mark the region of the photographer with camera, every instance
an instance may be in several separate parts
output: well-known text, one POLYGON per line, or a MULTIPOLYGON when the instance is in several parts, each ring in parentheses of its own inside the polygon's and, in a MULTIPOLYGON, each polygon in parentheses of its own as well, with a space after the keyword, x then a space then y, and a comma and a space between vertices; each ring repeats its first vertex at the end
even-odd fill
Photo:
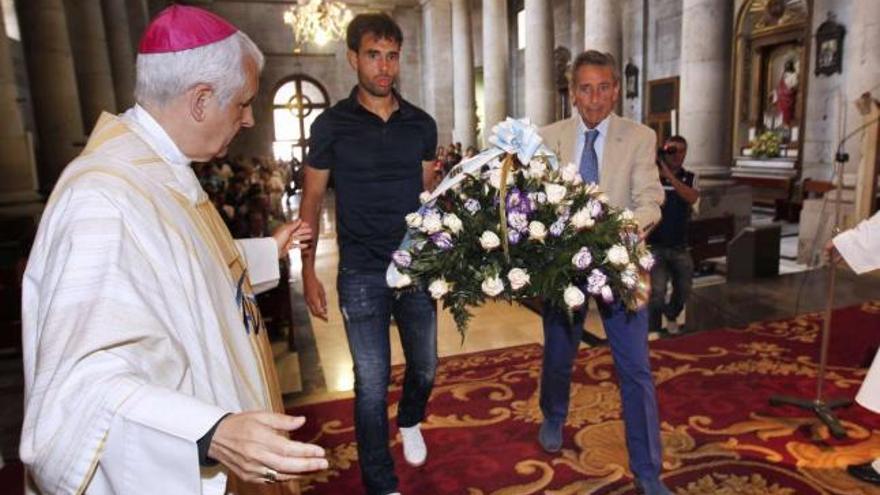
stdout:
POLYGON ((657 154, 657 164, 661 180, 665 193, 665 201, 662 207, 662 219, 656 228, 650 233, 647 242, 655 258, 655 264, 651 272, 651 296, 649 302, 649 331, 661 331, 662 317, 666 316, 668 333, 676 335, 679 331, 677 319, 684 307, 691 290, 694 267, 688 248, 688 226, 692 213, 696 211, 700 194, 695 185, 695 174, 686 170, 682 167, 687 151, 687 141, 678 135, 668 138, 657 154), (672 292, 669 302, 666 302, 667 286, 670 279, 672 284, 672 292))

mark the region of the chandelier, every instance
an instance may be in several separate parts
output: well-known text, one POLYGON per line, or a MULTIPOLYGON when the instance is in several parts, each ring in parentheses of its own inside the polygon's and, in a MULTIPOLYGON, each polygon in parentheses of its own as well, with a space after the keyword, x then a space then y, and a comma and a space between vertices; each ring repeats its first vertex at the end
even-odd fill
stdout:
POLYGON ((344 39, 345 30, 353 15, 343 2, 332 0, 299 0, 296 4, 284 12, 284 23, 290 25, 294 40, 294 53, 300 53, 306 44, 313 44, 323 46, 332 41, 344 39))

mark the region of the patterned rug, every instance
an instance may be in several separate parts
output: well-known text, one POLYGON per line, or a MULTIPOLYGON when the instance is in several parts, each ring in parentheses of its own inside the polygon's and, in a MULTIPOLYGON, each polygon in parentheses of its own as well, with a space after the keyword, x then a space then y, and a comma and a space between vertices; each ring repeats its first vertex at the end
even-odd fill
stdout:
MULTIPOLYGON (((849 477, 842 467, 880 456, 880 417, 856 405, 838 411, 849 437, 838 441, 808 412, 792 407, 770 407, 767 399, 774 394, 814 397, 822 314, 809 314, 790 320, 754 324, 742 330, 722 329, 653 342, 651 356, 659 400, 664 448, 663 478, 677 495, 720 494, 789 495, 880 493, 878 489, 849 477)), ((563 451, 553 456, 542 451, 536 439, 541 417, 538 405, 538 387, 542 347, 533 345, 442 359, 424 430, 430 453, 427 464, 417 469, 404 464, 398 435, 391 442, 403 494, 450 494, 485 495, 543 494, 634 494, 624 442, 620 397, 608 348, 581 349, 577 359, 572 392, 572 409, 566 425, 563 451)), ((294 412, 309 417, 308 425, 295 437, 326 446, 331 458, 331 469, 304 479, 305 494, 362 494, 352 423, 353 400, 346 399, 300 407, 294 412)), ((829 397, 853 397, 880 340, 880 301, 835 312, 826 388, 829 397)), ((395 417, 404 368, 394 367, 389 413, 395 417)))

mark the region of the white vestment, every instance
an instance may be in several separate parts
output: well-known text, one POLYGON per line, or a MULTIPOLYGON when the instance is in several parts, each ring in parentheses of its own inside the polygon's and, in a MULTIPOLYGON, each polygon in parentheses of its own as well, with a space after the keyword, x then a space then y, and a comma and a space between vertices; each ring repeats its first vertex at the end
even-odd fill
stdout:
POLYGON ((221 468, 200 468, 196 443, 225 413, 246 410, 272 410, 275 404, 260 339, 242 309, 252 294, 249 284, 266 289, 278 281, 277 247, 271 238, 237 242, 238 253, 221 222, 211 222, 216 213, 183 155, 157 123, 138 106, 120 118, 103 114, 82 154, 66 168, 48 202, 31 253, 23 282, 23 335, 25 386, 25 415, 19 454, 28 471, 28 493, 163 494, 219 494, 225 491, 226 475, 221 468), (240 277, 229 267, 239 265, 240 277))
MULTIPOLYGON (((836 248, 846 262, 858 275, 880 268, 880 211, 868 219, 861 222, 855 227, 836 236, 833 241, 836 248)), ((880 413, 880 351, 879 349, 856 397, 856 401, 863 406, 875 412, 880 413)))

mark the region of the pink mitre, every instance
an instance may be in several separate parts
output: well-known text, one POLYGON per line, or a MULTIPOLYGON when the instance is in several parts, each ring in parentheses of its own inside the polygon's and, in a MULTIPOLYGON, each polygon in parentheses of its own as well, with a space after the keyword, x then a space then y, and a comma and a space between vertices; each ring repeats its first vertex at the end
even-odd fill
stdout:
POLYGON ((196 7, 175 4, 161 11, 149 24, 140 42, 138 50, 139 54, 151 54, 175 52, 191 49, 215 43, 223 40, 236 33, 238 29, 227 21, 213 13, 196 7))

